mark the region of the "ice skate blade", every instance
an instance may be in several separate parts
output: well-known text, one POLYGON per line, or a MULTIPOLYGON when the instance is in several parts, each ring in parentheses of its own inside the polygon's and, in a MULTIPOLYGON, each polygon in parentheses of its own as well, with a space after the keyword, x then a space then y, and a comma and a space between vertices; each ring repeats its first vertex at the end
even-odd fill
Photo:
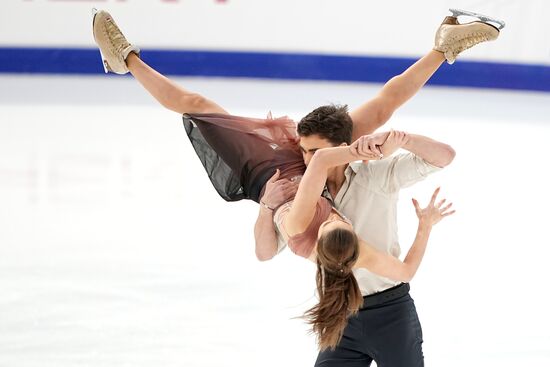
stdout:
POLYGON ((485 23, 492 25, 494 25, 490 23, 493 23, 497 25, 496 27, 499 31, 505 27, 505 22, 485 15, 469 11, 462 10, 458 9, 450 9, 448 10, 452 12, 452 16, 456 18, 456 17, 461 16, 469 16, 474 17, 485 23))
MULTIPOLYGON (((101 58, 103 69, 104 67, 104 72, 107 73, 110 71, 111 71, 106 60, 101 51, 99 49, 101 58)), ((95 18, 98 12, 99 11, 95 8, 92 8, 92 29, 94 29, 95 22, 95 18)), ((95 39, 95 35, 94 33, 94 37, 95 39)))
POLYGON ((106 74, 110 72, 108 71, 111 71, 106 60, 105 59, 103 55, 100 50, 100 54, 102 63, 104 70, 104 71, 106 74))

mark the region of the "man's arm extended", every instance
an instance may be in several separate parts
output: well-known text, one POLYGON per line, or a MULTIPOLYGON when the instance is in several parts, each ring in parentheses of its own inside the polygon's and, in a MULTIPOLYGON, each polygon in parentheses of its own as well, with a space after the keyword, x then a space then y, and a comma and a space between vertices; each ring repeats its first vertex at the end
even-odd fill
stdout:
POLYGON ((407 138, 405 143, 402 148, 418 156, 434 166, 442 168, 450 164, 453 160, 456 154, 454 149, 449 145, 424 136, 413 134, 406 134, 407 138))
MULTIPOLYGON (((384 143, 379 148, 385 158, 390 155, 398 149, 401 148, 410 152, 436 167, 443 168, 450 164, 453 160, 456 154, 454 149, 449 145, 421 135, 405 133, 401 131, 391 130, 384 143)), ((368 146, 362 146, 361 150, 367 150, 368 146)))

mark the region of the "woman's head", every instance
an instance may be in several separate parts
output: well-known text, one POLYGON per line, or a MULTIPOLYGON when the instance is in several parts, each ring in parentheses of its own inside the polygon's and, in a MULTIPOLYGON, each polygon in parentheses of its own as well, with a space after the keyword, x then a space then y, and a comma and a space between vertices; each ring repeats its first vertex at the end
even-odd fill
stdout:
POLYGON ((335 348, 341 338, 349 316, 355 314, 362 305, 363 299, 356 280, 352 272, 352 268, 359 255, 359 243, 358 238, 349 224, 342 221, 326 221, 319 230, 320 234, 317 245, 317 288, 319 295, 319 303, 304 314, 305 318, 312 326, 312 331, 317 335, 320 349, 335 348))

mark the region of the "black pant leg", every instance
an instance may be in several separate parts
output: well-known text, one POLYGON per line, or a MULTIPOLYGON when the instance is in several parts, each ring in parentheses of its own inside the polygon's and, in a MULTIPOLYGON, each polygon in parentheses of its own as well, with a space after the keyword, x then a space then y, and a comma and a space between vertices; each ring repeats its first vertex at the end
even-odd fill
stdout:
POLYGON ((369 367, 373 361, 372 357, 364 353, 363 343, 364 343, 362 322, 360 318, 356 317, 351 317, 344 331, 342 339, 337 347, 333 350, 328 349, 319 353, 314 367, 369 367))
POLYGON ((379 306, 373 309, 367 309, 359 312, 365 315, 363 318, 365 330, 365 346, 372 350, 373 357, 379 367, 424 367, 424 361, 422 347, 423 339, 421 327, 413 300, 408 294, 397 299, 379 306))

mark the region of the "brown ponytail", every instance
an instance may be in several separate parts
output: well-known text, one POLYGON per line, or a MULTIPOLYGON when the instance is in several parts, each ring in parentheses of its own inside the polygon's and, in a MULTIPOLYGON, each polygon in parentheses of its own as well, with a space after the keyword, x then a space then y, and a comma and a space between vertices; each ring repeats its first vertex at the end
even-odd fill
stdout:
POLYGON ((304 314, 307 323, 312 325, 311 331, 317 335, 318 343, 321 350, 329 348, 334 349, 340 341, 349 317, 355 314, 363 304, 363 299, 357 282, 352 272, 352 267, 359 256, 359 242, 355 232, 346 229, 338 228, 327 233, 320 238, 317 245, 317 271, 316 280, 319 297, 319 303, 304 314))

